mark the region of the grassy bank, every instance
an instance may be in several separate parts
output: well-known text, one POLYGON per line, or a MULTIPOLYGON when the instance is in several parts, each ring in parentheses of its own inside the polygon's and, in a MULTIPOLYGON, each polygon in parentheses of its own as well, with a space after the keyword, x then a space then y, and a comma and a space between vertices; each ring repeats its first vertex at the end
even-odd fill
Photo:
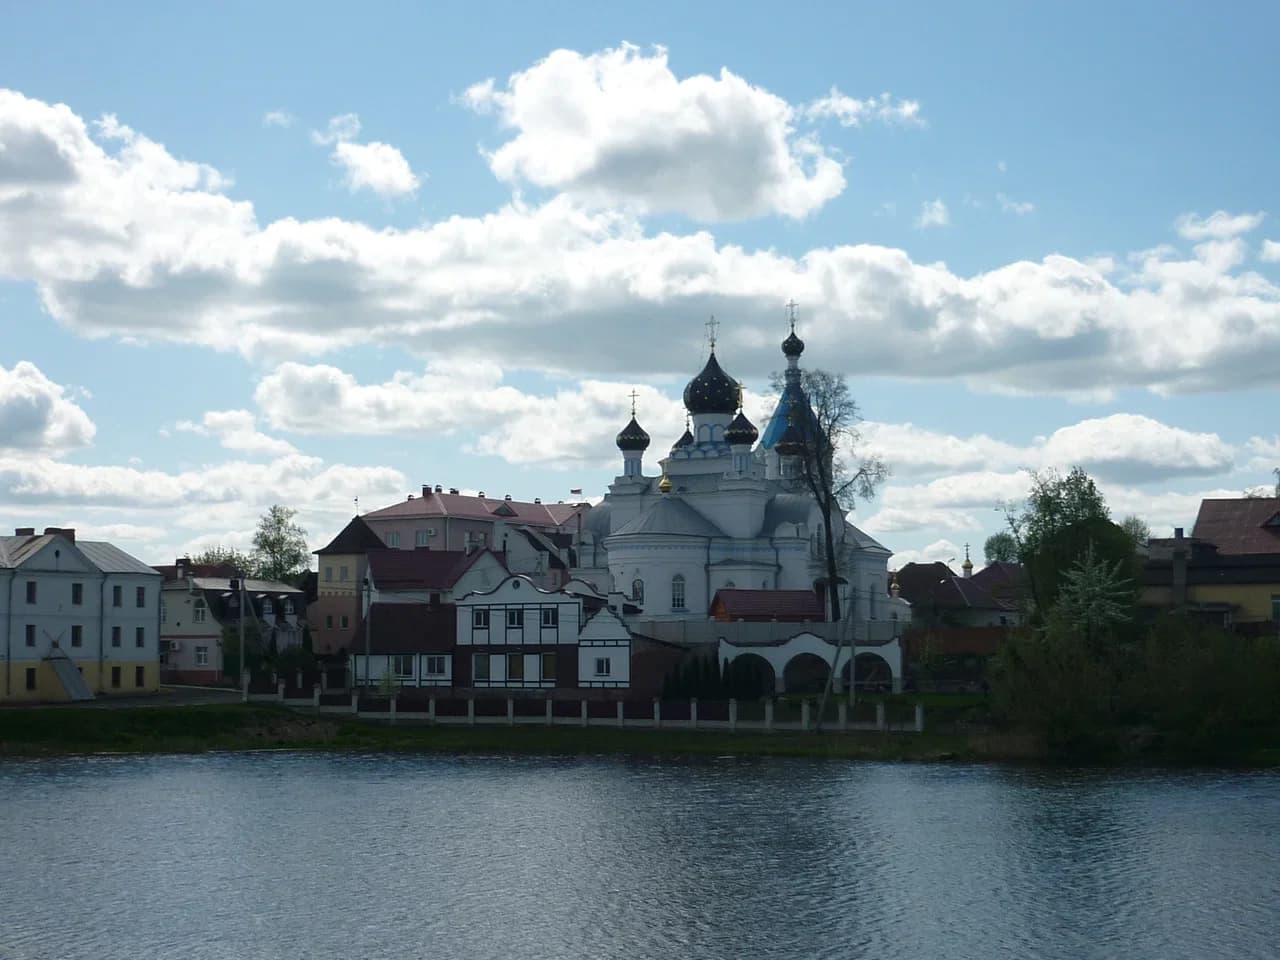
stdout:
MULTIPOLYGON (((80 709, 64 707, 0 710, 0 757, 33 757, 105 753, 183 753, 274 748, 355 751, 548 754, 565 755, 608 754, 690 756, 745 755, 891 760, 993 759, 991 743, 979 754, 971 737, 935 734, 870 733, 740 733, 563 726, 543 727, 385 725, 336 715, 319 716, 270 706, 250 705, 216 705, 108 709, 80 709)), ((1016 756, 1018 744, 1004 743, 1004 751, 1016 756)))

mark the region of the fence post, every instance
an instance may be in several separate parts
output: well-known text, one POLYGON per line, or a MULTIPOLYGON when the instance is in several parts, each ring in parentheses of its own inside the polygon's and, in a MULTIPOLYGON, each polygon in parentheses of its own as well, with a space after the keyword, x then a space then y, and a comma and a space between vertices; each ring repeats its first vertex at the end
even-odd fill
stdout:
POLYGON ((313 693, 312 695, 313 707, 318 711, 320 707, 321 699, 321 685, 317 683, 313 685, 313 693))
POLYGON ((301 690, 303 686, 303 671, 300 669, 296 671, 296 687, 301 690))
POLYGON ((389 702, 389 706, 388 721, 390 725, 394 725, 396 721, 397 705, 397 695, 392 692, 389 702))
POLYGON ((327 692, 328 672, 328 668, 322 668, 320 671, 320 685, 322 692, 327 692))
POLYGON ((846 701, 840 700, 837 705, 838 715, 838 726, 841 731, 847 731, 849 727, 848 722, 848 705, 846 701))
POLYGON ((584 699, 581 702, 580 716, 581 720, 581 726, 586 727, 588 724, 588 701, 584 699))
POLYGON ((467 701, 467 722, 469 726, 475 726, 475 709, 474 694, 468 696, 467 701))
POLYGON ((359 691, 353 688, 351 695, 351 713, 358 716, 359 712, 359 691))
POLYGON ((661 703, 660 699, 655 697, 653 700, 653 721, 655 729, 661 729, 662 722, 661 719, 661 703))
POLYGON ((434 724, 436 717, 436 699, 434 695, 428 699, 428 722, 434 724))
POLYGON ((924 730, 924 704, 918 701, 915 705, 915 731, 921 734, 924 730))
POLYGON ((810 726, 810 703, 808 699, 804 699, 801 705, 801 727, 802 731, 807 731, 810 726))
POLYGON ((731 733, 736 732, 737 726, 738 703, 736 699, 731 698, 729 701, 729 729, 731 733))
POLYGON ((250 680, 249 676, 246 671, 243 676, 242 681, 242 702, 248 702, 249 698, 250 680))
POLYGON ((551 698, 547 698, 545 702, 545 724, 550 727, 553 723, 553 701, 551 698))
POLYGON ((774 727, 774 702, 771 698, 765 701, 765 727, 766 731, 773 731, 774 727))
POLYGON ((277 697, 278 701, 282 702, 285 700, 286 682, 283 680, 277 680, 277 697))
POLYGON ((697 698, 691 698, 690 703, 690 719, 691 729, 697 730, 698 726, 697 705, 697 698))
POLYGON ((878 730, 886 730, 886 708, 884 702, 877 702, 875 705, 875 723, 878 730))
POLYGON ((621 728, 625 726, 624 711, 624 706, 623 701, 619 700, 616 705, 617 726, 621 728))

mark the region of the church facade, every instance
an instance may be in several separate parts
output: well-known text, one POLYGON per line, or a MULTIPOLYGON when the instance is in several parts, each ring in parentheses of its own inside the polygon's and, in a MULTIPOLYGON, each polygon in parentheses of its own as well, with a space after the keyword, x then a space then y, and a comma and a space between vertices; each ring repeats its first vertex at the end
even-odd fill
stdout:
POLYGON ((803 390, 800 359, 805 346, 795 332, 791 333, 781 345, 787 364, 783 394, 762 433, 742 411, 740 384, 720 366, 713 336, 706 365, 686 386, 683 397, 688 416, 686 431, 658 461, 659 475, 646 474, 643 460, 652 443, 635 415, 616 437, 623 464, 602 503, 587 514, 577 569, 573 573, 605 592, 621 593, 632 616, 648 621, 706 621, 718 590, 786 591, 813 590, 822 598, 828 589, 837 589, 850 621, 909 619, 909 604, 890 596, 887 567, 892 552, 842 517, 835 520, 834 545, 823 544, 821 514, 814 499, 796 478, 795 414, 813 416, 803 390), (840 560, 837 583, 829 585, 824 552, 831 546, 840 560))

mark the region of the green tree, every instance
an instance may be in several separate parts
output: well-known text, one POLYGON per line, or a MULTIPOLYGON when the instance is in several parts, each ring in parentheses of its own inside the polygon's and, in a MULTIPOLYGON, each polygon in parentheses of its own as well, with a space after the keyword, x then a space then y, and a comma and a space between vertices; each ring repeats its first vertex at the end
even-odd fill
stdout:
POLYGON ((254 574, 263 579, 286 582, 292 577, 309 569, 310 558, 306 538, 306 531, 294 521, 296 510, 279 505, 273 505, 261 517, 253 539, 254 574))
POLYGON ((1137 516, 1132 514, 1125 517, 1120 524, 1121 528, 1130 536, 1136 546, 1144 546, 1151 538, 1151 530, 1148 524, 1137 516))
POLYGON ((1124 577, 1124 559, 1109 563, 1099 556, 1091 541, 1081 556, 1062 575, 1053 614, 1068 626, 1081 631, 1086 644, 1096 648, 1100 642, 1111 639, 1115 626, 1132 620, 1133 602, 1132 582, 1124 577))
POLYGON ((987 565, 999 562, 1016 562, 1018 558, 1018 548, 1017 541, 1011 533, 1002 530, 988 537, 984 544, 984 557, 987 565))
POLYGON ((232 567, 242 574, 251 574, 255 567, 255 562, 250 555, 230 546, 218 545, 199 552, 191 557, 192 563, 213 565, 224 564, 232 567))

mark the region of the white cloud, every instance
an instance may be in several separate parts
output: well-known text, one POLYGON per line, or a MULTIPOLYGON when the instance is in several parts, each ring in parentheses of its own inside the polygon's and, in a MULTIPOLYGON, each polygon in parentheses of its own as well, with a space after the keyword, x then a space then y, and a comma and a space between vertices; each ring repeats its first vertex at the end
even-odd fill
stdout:
POLYGON ((299 453, 294 446, 287 442, 264 434, 257 430, 255 415, 244 410, 206 411, 200 423, 181 421, 174 425, 176 430, 216 437, 223 448, 252 455, 280 456, 299 453))
POLYGON ((1225 211, 1219 210, 1204 219, 1193 213, 1184 214, 1177 219, 1176 226, 1180 235, 1189 240, 1227 240, 1252 231, 1260 225, 1265 216, 1262 212, 1239 214, 1231 214, 1225 211))
POLYGON ((377 141, 364 144, 341 142, 335 145, 333 159, 345 170, 345 183, 352 192, 367 189, 383 196, 397 196, 413 193, 420 186, 420 179, 411 169, 398 148, 377 141))
POLYGON ((1267 262, 1280 262, 1280 242, 1268 239, 1263 241, 1260 252, 1260 259, 1267 262))
POLYGON ((1230 472, 1233 466, 1233 449, 1216 434, 1192 432, 1169 426, 1144 416, 1128 414, 1115 414, 1106 417, 1086 420, 1053 432, 1041 450, 1041 463, 1061 467, 1079 465, 1098 478, 1131 483, 1182 476, 1218 475, 1230 472))
POLYGON ((280 110, 272 110, 265 113, 262 118, 262 125, 270 127, 290 128, 295 122, 297 118, 286 111, 280 110))
POLYGON ((1024 216, 1035 211, 1035 206, 1032 202, 1026 201, 1018 201, 1014 200, 1003 193, 997 193, 996 198, 1001 210, 1006 213, 1011 213, 1018 216, 1024 216))
POLYGON ((830 93, 825 97, 812 101, 803 108, 804 114, 811 119, 835 118, 842 126, 861 126, 864 122, 875 121, 893 124, 922 126, 924 122, 920 114, 920 104, 916 101, 899 99, 895 101, 888 92, 862 100, 847 96, 833 86, 830 93))
POLYGON ((698 75, 680 79, 669 68, 666 50, 660 47, 647 54, 626 43, 618 48, 587 55, 562 49, 509 78, 504 88, 489 79, 467 88, 460 101, 480 113, 495 113, 515 135, 486 156, 493 173, 506 183, 525 182, 559 191, 594 206, 624 207, 640 212, 675 211, 703 221, 739 220, 768 213, 803 218, 842 192, 845 182, 841 166, 816 140, 795 133, 796 110, 781 98, 722 68, 718 77, 698 75))
POLYGON ((9 454, 50 454, 88 446, 94 438, 96 427, 84 411, 66 396, 66 388, 49 380, 33 363, 19 360, 10 370, 0 366, 0 450, 9 454))
POLYGON ((939 198, 922 203, 919 215, 916 220, 916 226, 920 229, 948 226, 950 222, 948 208, 942 199, 939 198))
POLYGON ((889 566, 891 570, 899 570, 908 563, 924 563, 941 562, 953 565, 963 559, 964 553, 964 548, 947 539, 940 539, 919 550, 911 550, 895 552, 890 561, 889 566))
POLYGON ((311 131, 311 140, 318 145, 331 145, 337 143, 350 141, 359 135, 362 127, 358 115, 354 113, 347 113, 331 117, 328 121, 325 131, 311 131))

